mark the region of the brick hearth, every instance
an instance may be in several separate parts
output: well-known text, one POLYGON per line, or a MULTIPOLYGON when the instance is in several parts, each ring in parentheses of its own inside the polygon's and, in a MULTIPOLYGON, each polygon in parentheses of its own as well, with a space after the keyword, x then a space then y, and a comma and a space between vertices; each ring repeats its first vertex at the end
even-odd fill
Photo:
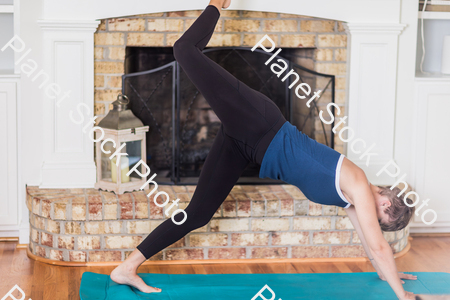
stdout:
MULTIPOLYGON (((295 258, 358 257, 365 255, 359 239, 343 209, 332 206, 324 206, 311 202, 293 185, 238 186, 234 187, 209 224, 196 230, 151 258, 151 260, 186 260, 272 258, 295 258)), ((27 187, 27 206, 30 211, 31 234, 29 247, 32 254, 52 260, 82 262, 123 261, 147 235, 165 219, 162 208, 158 207, 145 196, 150 191, 140 191, 121 195, 90 189, 40 189, 36 187, 27 187)), ((167 192, 171 199, 180 199, 180 208, 185 208, 190 200, 196 186, 160 186, 158 190, 167 192)), ((409 228, 396 232, 385 232, 384 235, 395 253, 406 248, 409 228)))

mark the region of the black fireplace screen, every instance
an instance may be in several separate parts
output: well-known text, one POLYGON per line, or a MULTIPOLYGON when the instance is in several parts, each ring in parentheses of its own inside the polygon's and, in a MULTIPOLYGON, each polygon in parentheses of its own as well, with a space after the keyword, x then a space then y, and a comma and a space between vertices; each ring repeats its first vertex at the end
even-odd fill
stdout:
MULTIPOLYGON (((221 123, 205 99, 192 83, 173 57, 172 48, 164 47, 155 48, 145 47, 127 47, 125 63, 125 74, 122 79, 122 92, 128 96, 131 101, 131 108, 134 114, 150 127, 147 137, 147 163, 151 169, 151 174, 157 173, 155 180, 162 184, 196 184, 204 162, 221 123)), ((282 83, 281 79, 287 72, 278 77, 270 70, 270 64, 264 65, 271 54, 258 49, 253 52, 244 47, 221 47, 217 48, 207 48, 202 52, 250 87, 262 92, 276 103, 286 119, 311 138, 315 138, 320 135, 325 145, 334 148, 334 140, 330 125, 316 122, 319 111, 329 103, 334 102, 335 92, 335 75, 322 74, 298 64, 309 54, 312 58, 314 49, 303 49, 283 48, 284 55, 279 55, 277 59, 282 58, 290 64, 288 70, 292 69, 300 76, 300 80, 289 90, 289 86, 293 81, 293 75, 282 83), (312 91, 321 90, 321 95, 329 95, 314 100, 310 108, 305 105, 309 99, 299 99, 295 94, 295 87, 301 82, 308 83, 312 91), (298 50, 304 50, 299 55, 298 50)), ((259 178, 259 165, 250 163, 242 174, 238 184, 282 183, 281 181, 259 178)))

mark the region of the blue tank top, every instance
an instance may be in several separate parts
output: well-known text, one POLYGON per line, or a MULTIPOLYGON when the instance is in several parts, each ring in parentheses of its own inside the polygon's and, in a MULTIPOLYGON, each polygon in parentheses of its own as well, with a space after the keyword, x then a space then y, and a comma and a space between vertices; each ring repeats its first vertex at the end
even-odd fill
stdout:
POLYGON ((340 170, 344 156, 335 150, 312 139, 300 131, 292 124, 286 121, 274 137, 268 147, 264 155, 260 170, 259 177, 262 178, 280 179, 299 188, 308 199, 316 203, 327 205, 333 205, 346 208, 351 205, 347 200, 340 189, 339 182, 340 170))

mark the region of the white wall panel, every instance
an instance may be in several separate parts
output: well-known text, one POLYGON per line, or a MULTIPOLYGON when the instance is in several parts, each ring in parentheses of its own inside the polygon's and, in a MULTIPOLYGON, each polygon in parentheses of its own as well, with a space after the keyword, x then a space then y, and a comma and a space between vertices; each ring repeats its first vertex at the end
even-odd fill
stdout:
POLYGON ((367 163, 367 158, 361 158, 361 154, 352 152, 346 143, 347 157, 366 172, 368 179, 374 184, 392 184, 395 179, 383 174, 376 176, 378 172, 385 164, 394 159, 394 145, 395 123, 397 63, 398 55, 398 37, 405 26, 404 24, 361 24, 349 23, 345 26, 350 35, 348 46, 349 55, 348 84, 348 126, 354 130, 356 138, 362 138, 366 143, 366 149, 375 144, 371 150, 374 154, 367 163))
POLYGON ((18 225, 18 215, 17 172, 17 102, 16 83, 12 82, 0 82, 0 167, 0 225, 18 225))
POLYGON ((85 146, 82 129, 82 125, 78 125, 71 122, 67 122, 70 111, 76 111, 77 105, 83 97, 83 64, 78 63, 83 61, 83 42, 55 42, 54 46, 55 62, 66 62, 55 64, 55 83, 59 85, 63 92, 70 91, 70 98, 56 105, 57 101, 53 101, 54 105, 53 108, 55 112, 55 126, 54 130, 55 140, 55 153, 82 153, 85 146))
MULTIPOLYGON (((416 231, 423 231, 427 232, 434 231, 441 232, 441 229, 450 230, 450 194, 448 189, 450 180, 450 157, 449 153, 450 145, 450 135, 447 129, 447 122, 449 117, 450 105, 450 79, 444 79, 440 80, 427 78, 417 79, 415 96, 413 104, 415 113, 412 119, 417 120, 412 125, 414 132, 412 149, 413 155, 412 163, 414 171, 414 190, 418 193, 420 201, 416 208, 420 207, 424 200, 429 199, 428 203, 414 217, 414 226, 416 231), (433 209, 437 215, 436 222, 430 225, 423 224, 422 213, 428 209, 433 209)), ((425 222, 430 222, 433 218, 433 213, 427 213, 424 217, 425 222)))
POLYGON ((63 187, 93 187, 96 181, 96 171, 93 154, 93 144, 88 135, 82 132, 82 128, 93 116, 94 103, 93 98, 94 83, 93 74, 93 33, 98 25, 98 21, 83 22, 73 21, 62 22, 56 21, 40 21, 39 23, 43 31, 43 61, 44 69, 50 76, 50 82, 55 83, 62 89, 60 95, 56 98, 49 97, 46 92, 42 90, 43 105, 44 161, 42 169, 42 180, 40 187, 50 188, 63 187), (75 124, 68 118, 71 110, 78 119, 77 106, 80 104, 85 104, 92 109, 88 114, 84 115, 85 121, 81 124, 75 124), (59 101, 66 93, 70 95, 63 100, 59 101))

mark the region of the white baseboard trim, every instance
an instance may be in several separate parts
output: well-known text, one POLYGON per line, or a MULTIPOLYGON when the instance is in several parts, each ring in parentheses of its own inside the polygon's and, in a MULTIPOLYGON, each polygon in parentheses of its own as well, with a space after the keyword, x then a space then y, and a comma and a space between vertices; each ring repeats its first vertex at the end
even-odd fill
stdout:
POLYGON ((450 226, 446 226, 444 227, 410 227, 410 233, 450 233, 450 226))
POLYGON ((29 243, 30 235, 30 226, 27 219, 27 222, 23 224, 19 225, 9 226, 0 226, 0 237, 17 237, 19 238, 19 242, 20 244, 24 244, 29 243))
POLYGON ((19 237, 19 242, 20 244, 19 230, 1 230, 0 228, 0 237, 19 237))

